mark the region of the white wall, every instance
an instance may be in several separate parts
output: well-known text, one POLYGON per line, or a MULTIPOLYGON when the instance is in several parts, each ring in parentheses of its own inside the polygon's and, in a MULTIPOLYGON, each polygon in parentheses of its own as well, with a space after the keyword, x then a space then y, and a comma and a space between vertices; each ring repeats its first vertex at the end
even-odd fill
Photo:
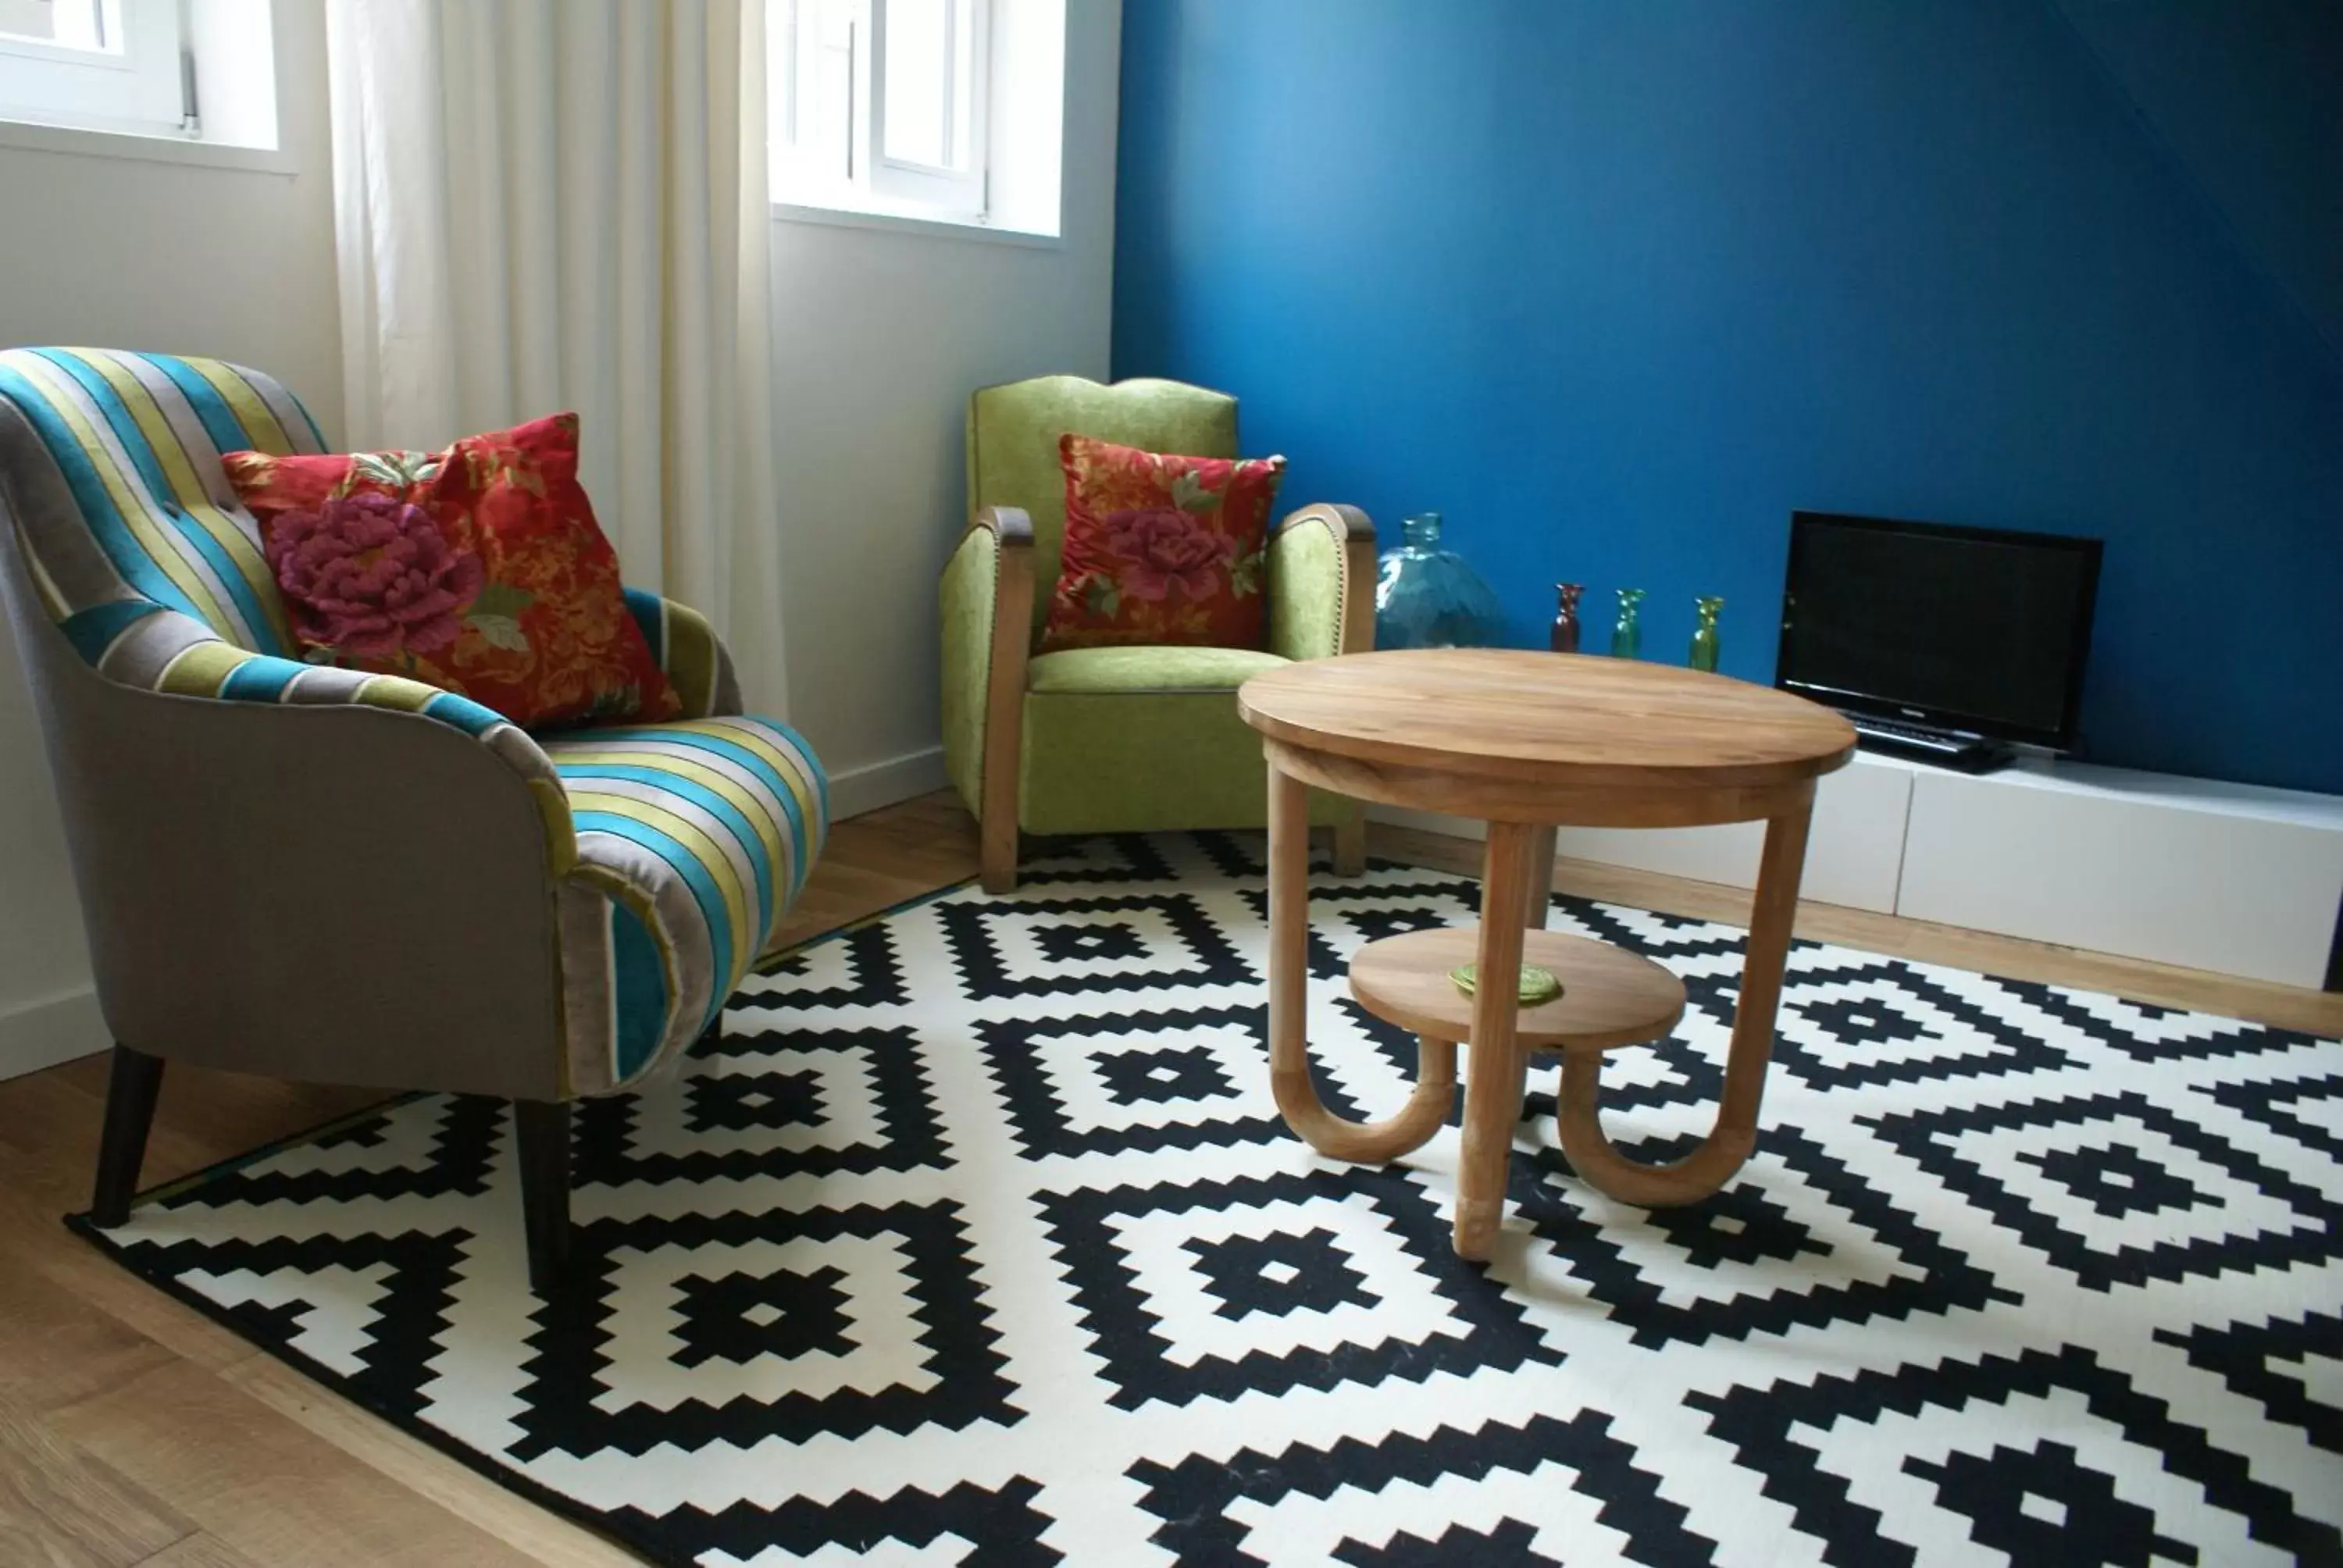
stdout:
MULTIPOLYGON (((334 258, 323 11, 320 0, 276 0, 276 46, 283 69, 280 128, 291 174, 0 146, 0 343, 89 345, 211 355, 273 373, 302 397, 330 435, 339 430, 342 395, 334 258)), ((0 635, 0 1078, 107 1044, 89 991, 85 950, 39 738, 13 639, 0 635)))
POLYGON ((787 633, 794 723, 807 734, 832 776, 835 808, 845 814, 943 784, 939 721, 937 578, 966 520, 963 436, 967 396, 979 387, 1057 371, 1105 377, 1109 365, 1120 19, 1119 0, 1069 0, 1067 15, 1062 242, 1052 246, 783 219, 775 222, 776 449, 782 498, 787 633))

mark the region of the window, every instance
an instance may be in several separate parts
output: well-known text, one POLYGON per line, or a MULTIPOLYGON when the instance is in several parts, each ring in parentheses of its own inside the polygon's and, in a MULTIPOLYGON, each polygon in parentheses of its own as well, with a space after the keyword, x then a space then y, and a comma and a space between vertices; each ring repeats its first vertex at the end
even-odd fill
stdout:
POLYGON ((785 201, 805 205, 981 222, 988 218, 988 95, 991 76, 991 0, 776 0, 772 16, 770 83, 776 195, 785 201))
POLYGON ((191 77, 184 66, 179 0, 0 0, 0 117, 144 134, 192 135, 195 131, 189 89, 191 77))
POLYGON ((271 0, 0 0, 0 122, 16 123, 0 130, 11 143, 54 146, 85 131, 147 138, 144 142, 106 144, 105 150, 161 147, 157 138, 182 146, 166 151, 176 159, 192 145, 272 150, 277 146, 274 25, 271 0))

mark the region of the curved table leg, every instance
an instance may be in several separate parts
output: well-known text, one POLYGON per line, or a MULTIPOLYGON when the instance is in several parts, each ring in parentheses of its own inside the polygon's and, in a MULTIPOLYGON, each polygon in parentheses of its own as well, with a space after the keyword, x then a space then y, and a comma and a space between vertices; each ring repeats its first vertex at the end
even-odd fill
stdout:
POLYGON ((1502 1221, 1509 1159, 1523 1101, 1528 1053, 1517 1045, 1518 990, 1524 942, 1523 926, 1537 837, 1553 843, 1552 829, 1492 820, 1487 830, 1468 1073, 1453 1239, 1455 1253, 1469 1260, 1485 1260, 1502 1221))
POLYGON ((1811 812, 1811 799, 1798 809, 1768 821, 1718 1116, 1709 1137, 1689 1155, 1665 1165, 1649 1165, 1619 1154, 1601 1128, 1597 1109, 1602 1053, 1565 1053, 1558 1124, 1562 1148, 1578 1175, 1611 1198, 1649 1208, 1694 1202, 1717 1191, 1736 1173, 1754 1148, 1757 1113, 1769 1060, 1785 965, 1789 949, 1811 812))
POLYGON ((1269 769, 1270 1048, 1273 1094, 1282 1114, 1292 1130, 1324 1155, 1353 1161, 1373 1162, 1397 1158, 1421 1146, 1443 1124, 1453 1102, 1454 1043, 1424 1036, 1419 1039, 1419 1082, 1401 1112, 1372 1123, 1353 1122, 1325 1109, 1309 1072, 1306 1033, 1308 972, 1308 788, 1272 766, 1269 769))

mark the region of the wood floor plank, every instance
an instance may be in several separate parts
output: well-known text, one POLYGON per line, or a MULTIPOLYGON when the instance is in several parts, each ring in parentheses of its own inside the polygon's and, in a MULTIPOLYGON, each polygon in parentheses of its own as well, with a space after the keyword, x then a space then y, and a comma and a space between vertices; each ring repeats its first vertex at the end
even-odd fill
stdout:
POLYGON ((140 1563, 136 1568, 264 1568, 252 1559, 236 1551, 214 1536, 200 1532, 186 1537, 140 1563))
MULTIPOLYGON (((45 1202, 12 1161, 0 1160, 0 1271, 30 1271, 65 1290, 85 1308, 153 1341, 181 1360, 216 1369, 260 1353, 246 1342, 136 1278, 81 1238, 65 1230, 58 1216, 80 1202, 45 1202)), ((0 1360, 17 1354, 12 1336, 0 1335, 0 1360)), ((2 1095, 14 1085, 0 1085, 2 1095)))
POLYGON ((472 1523, 539 1563, 558 1568, 639 1568, 640 1558, 608 1540, 545 1510, 323 1388, 291 1367, 270 1357, 256 1357, 224 1374, 226 1381, 385 1477, 472 1523))
POLYGON ((99 1395, 177 1358, 176 1352, 89 1304, 74 1292, 30 1267, 8 1267, 0 1272, 0 1400, 37 1415, 99 1395))
POLYGON ((191 1533, 193 1526, 107 1466, 60 1441, 35 1413, 12 1400, 0 1397, 0 1563, 14 1568, 129 1568, 191 1533))
POLYGON ((53 1424, 60 1438, 135 1480, 146 1493, 226 1545, 258 1563, 364 1564, 370 1568, 437 1568, 456 1563, 491 1568, 536 1560, 336 1446, 208 1370, 182 1362, 157 1369, 110 1392, 57 1412, 53 1424))

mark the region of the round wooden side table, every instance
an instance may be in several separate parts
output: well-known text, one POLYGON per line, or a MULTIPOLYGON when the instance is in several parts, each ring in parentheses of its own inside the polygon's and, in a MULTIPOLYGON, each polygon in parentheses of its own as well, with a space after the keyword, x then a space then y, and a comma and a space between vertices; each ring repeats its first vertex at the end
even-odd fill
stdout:
POLYGON ((1561 1051, 1560 1141, 1576 1172, 1608 1195, 1646 1207, 1694 1202, 1727 1182, 1751 1153, 1817 779, 1849 760, 1855 735, 1840 715, 1793 695, 1687 668, 1604 658, 1489 648, 1372 652, 1294 664, 1252 678, 1239 691, 1240 713, 1262 736, 1269 769, 1270 1042, 1274 1095, 1288 1125, 1323 1154, 1353 1161, 1386 1161, 1420 1147, 1444 1121, 1453 1102, 1455 1044, 1470 1049, 1453 1238, 1460 1256, 1484 1260, 1501 1223, 1507 1168, 1531 1050, 1561 1051), (1767 824, 1720 1108, 1712 1133, 1686 1158, 1658 1167, 1623 1156, 1602 1131, 1597 1108, 1604 1052, 1665 1036, 1684 1011, 1684 986, 1662 967, 1604 941, 1546 931, 1555 826, 1683 827, 1760 819, 1767 824), (1354 1123, 1326 1110, 1313 1087, 1307 1059, 1308 791, 1313 787, 1374 802, 1482 819, 1488 823, 1480 923, 1373 941, 1353 957, 1351 984, 1361 1005, 1419 1035, 1419 1085, 1400 1112, 1380 1122, 1354 1123), (1523 1007, 1518 990, 1524 961, 1551 970, 1564 985, 1557 998, 1523 1007), (1449 976, 1464 961, 1478 965, 1470 997, 1449 976))

